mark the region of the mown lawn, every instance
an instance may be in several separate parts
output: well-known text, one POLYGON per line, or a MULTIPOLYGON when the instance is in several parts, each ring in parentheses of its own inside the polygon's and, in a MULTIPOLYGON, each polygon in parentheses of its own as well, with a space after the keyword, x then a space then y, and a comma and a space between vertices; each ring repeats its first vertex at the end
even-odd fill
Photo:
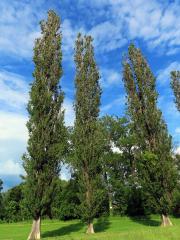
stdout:
MULTIPOLYGON (((160 224, 160 218, 157 216, 155 216, 150 219, 145 219, 122 217, 117 217, 103 218, 99 220, 95 221, 95 226, 96 234, 90 236, 85 233, 86 227, 79 221, 66 221, 66 222, 55 220, 52 221, 48 220, 44 220, 42 223, 42 239, 57 240, 102 240, 165 240, 180 240, 180 218, 170 218, 175 226, 164 228, 159 226, 160 224)), ((26 240, 31 227, 31 222, 19 222, 21 223, 0 224, 0 240, 26 240)))

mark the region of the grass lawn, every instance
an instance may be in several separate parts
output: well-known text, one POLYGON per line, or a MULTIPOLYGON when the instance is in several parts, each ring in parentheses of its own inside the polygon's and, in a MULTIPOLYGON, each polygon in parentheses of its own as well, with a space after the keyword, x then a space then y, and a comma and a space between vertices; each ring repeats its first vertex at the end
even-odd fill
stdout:
MULTIPOLYGON (((111 217, 102 219, 95 221, 95 228, 96 234, 92 235, 92 236, 85 234, 86 228, 81 222, 76 220, 63 222, 64 221, 52 220, 54 221, 46 220, 42 221, 42 239, 57 240, 121 240, 180 240, 180 218, 171 218, 174 225, 171 227, 164 228, 159 226, 160 224, 160 219, 158 216, 154 216, 150 219, 143 219, 123 217, 111 217)), ((21 223, 0 224, 0 240, 26 240, 31 227, 31 222, 19 222, 21 223)))

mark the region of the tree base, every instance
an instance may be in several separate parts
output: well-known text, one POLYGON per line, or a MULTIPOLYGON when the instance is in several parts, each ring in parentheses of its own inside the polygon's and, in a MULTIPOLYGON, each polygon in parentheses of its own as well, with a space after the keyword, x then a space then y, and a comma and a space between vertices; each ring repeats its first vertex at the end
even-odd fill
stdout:
POLYGON ((94 234, 94 230, 93 223, 89 223, 91 224, 88 224, 88 227, 86 233, 90 234, 94 234))
POLYGON ((161 225, 162 227, 171 226, 173 225, 168 216, 163 214, 162 214, 161 218, 162 216, 162 221, 161 225))
POLYGON ((40 218, 37 220, 33 220, 32 228, 30 233, 28 237, 28 240, 39 240, 41 238, 40 229, 40 218))

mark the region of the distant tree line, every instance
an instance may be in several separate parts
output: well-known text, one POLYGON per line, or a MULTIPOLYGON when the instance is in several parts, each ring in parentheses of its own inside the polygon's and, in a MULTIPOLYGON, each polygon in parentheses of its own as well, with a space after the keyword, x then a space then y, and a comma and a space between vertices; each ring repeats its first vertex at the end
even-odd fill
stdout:
MULTIPOLYGON (((74 127, 65 127, 63 105, 64 93, 61 89, 60 82, 63 74, 62 63, 62 51, 61 47, 62 35, 60 29, 60 20, 54 11, 49 11, 47 21, 41 21, 41 37, 36 40, 34 50, 34 59, 35 69, 33 74, 34 80, 31 86, 28 106, 29 120, 27 124, 29 135, 27 153, 23 155, 23 164, 26 174, 23 178, 23 183, 5 192, 1 193, 0 198, 1 209, 0 216, 2 221, 18 221, 33 218, 32 230, 29 235, 28 240, 40 239, 41 231, 40 227, 42 219, 46 217, 66 220, 78 218, 87 224, 87 233, 94 233, 93 222, 94 218, 104 215, 148 215, 153 213, 160 214, 162 218, 162 226, 172 225, 168 214, 180 215, 180 156, 173 153, 172 139, 169 133, 161 111, 157 105, 158 94, 156 88, 156 79, 140 49, 133 44, 130 45, 123 59, 123 81, 126 92, 126 113, 124 117, 108 116, 100 117, 100 109, 102 90, 100 84, 100 76, 98 67, 96 63, 92 37, 78 34, 75 44, 75 52, 74 56, 75 66, 75 97, 74 102, 75 118, 74 127), (71 180, 65 181, 59 179, 62 163, 68 164, 72 170, 71 180)), ((179 70, 171 73, 171 85, 174 92, 176 104, 179 110, 180 94, 179 70)), ((0 182, 0 190, 2 190, 2 182, 0 182)))
MULTIPOLYGON (((125 178, 123 181, 122 177, 115 181, 114 176, 122 176, 122 167, 117 167, 122 164, 126 165, 127 170, 129 168, 129 164, 125 164, 126 161, 125 156, 118 156, 118 153, 112 153, 107 164, 111 166, 111 179, 108 181, 111 182, 111 190, 113 193, 110 200, 107 194, 103 203, 99 209, 95 217, 114 215, 118 215, 139 216, 147 216, 150 214, 156 214, 158 211, 158 209, 154 208, 150 204, 148 205, 144 196, 141 188, 135 188, 132 184, 131 176, 129 176, 129 184, 125 184, 125 178)), ((57 183, 56 195, 54 197, 49 210, 44 214, 43 218, 57 219, 62 220, 80 219, 80 202, 78 196, 78 183, 75 177, 73 177, 67 181, 59 179, 57 183)), ((31 214, 28 207, 28 203, 24 195, 24 183, 22 183, 6 191, 1 193, 0 198, 0 207, 1 211, 0 220, 2 222, 15 222, 27 220, 31 220, 31 214)), ((173 195, 172 202, 172 207, 170 213, 180 218, 180 189, 179 184, 175 190, 173 195)), ((179 157, 179 156, 180 155, 176 156, 177 162, 179 157)), ((107 191, 108 185, 105 190, 107 191)), ((180 165, 179 168, 180 171, 180 165)))

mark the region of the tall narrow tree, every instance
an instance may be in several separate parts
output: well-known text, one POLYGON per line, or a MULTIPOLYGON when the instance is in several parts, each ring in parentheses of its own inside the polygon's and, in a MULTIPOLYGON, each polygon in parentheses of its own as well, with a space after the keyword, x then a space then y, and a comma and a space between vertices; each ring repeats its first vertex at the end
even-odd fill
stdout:
POLYGON ((178 111, 180 111, 180 71, 172 71, 171 74, 171 86, 173 90, 175 98, 175 101, 178 111))
POLYGON ((88 226, 87 233, 94 233, 93 223, 93 219, 96 215, 103 199, 101 164, 101 133, 98 126, 99 122, 98 121, 101 92, 99 81, 99 75, 94 56, 94 50, 92 44, 92 38, 89 36, 82 37, 79 33, 76 43, 75 55, 76 71, 75 85, 76 89, 76 94, 74 107, 75 109, 75 122, 73 138, 74 150, 73 165, 78 177, 79 189, 80 193, 79 196, 81 204, 80 208, 82 220, 87 223, 88 226))
POLYGON ((2 191, 3 187, 3 182, 0 178, 0 218, 2 221, 3 213, 3 202, 2 199, 3 201, 1 192, 2 191))
POLYGON ((41 32, 42 36, 36 40, 34 50, 34 59, 35 69, 33 74, 34 78, 30 93, 30 99, 28 105, 29 120, 27 126, 29 133, 29 137, 27 151, 28 153, 23 156, 24 166, 27 175, 26 178, 26 186, 25 194, 28 201, 28 205, 33 218, 32 230, 28 238, 32 240, 36 239, 40 239, 40 220, 51 204, 56 185, 56 181, 58 177, 60 168, 60 161, 62 160, 65 149, 65 145, 66 131, 64 125, 64 111, 62 110, 62 106, 64 95, 59 86, 59 80, 62 75, 62 68, 61 64, 62 58, 61 45, 60 20, 54 11, 50 10, 48 13, 48 20, 41 22, 41 32))
POLYGON ((139 151, 138 175, 141 180, 141 184, 148 199, 151 203, 162 216, 162 226, 171 225, 168 215, 170 209, 172 193, 175 186, 176 175, 175 172, 175 165, 173 161, 171 149, 172 149, 171 138, 168 134, 167 128, 162 118, 161 112, 157 107, 157 94, 155 86, 155 78, 139 48, 138 50, 132 43, 128 50, 128 54, 123 63, 124 69, 123 74, 123 78, 127 94, 128 104, 128 112, 134 127, 133 126, 137 139, 137 144, 139 151))

